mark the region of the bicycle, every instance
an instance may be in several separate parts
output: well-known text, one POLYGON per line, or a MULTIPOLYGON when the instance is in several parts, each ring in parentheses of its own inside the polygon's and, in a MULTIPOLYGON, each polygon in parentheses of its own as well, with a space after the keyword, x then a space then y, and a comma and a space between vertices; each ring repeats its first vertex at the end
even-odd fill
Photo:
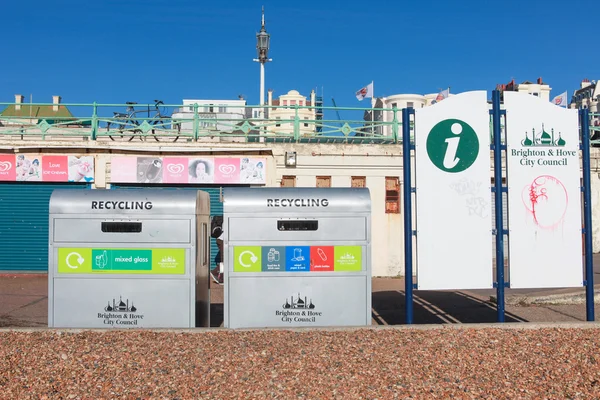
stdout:
POLYGON ((160 100, 154 100, 155 115, 151 116, 149 107, 147 110, 134 109, 137 102, 126 102, 127 106, 126 113, 113 112, 114 116, 112 121, 108 122, 106 127, 108 132, 118 131, 120 135, 113 135, 109 134, 110 139, 114 141, 122 140, 131 141, 137 136, 142 142, 146 136, 142 135, 143 130, 139 127, 146 121, 151 127, 152 134, 156 141, 175 142, 178 140, 181 128, 181 125, 177 123, 172 123, 170 115, 166 115, 162 113, 159 107, 165 104, 160 100), (164 136, 156 135, 156 131, 169 129, 169 125, 178 132, 176 135, 172 135, 164 136), (148 113, 148 117, 143 119, 137 114, 148 113), (124 135, 124 132, 131 132, 132 136, 124 135))

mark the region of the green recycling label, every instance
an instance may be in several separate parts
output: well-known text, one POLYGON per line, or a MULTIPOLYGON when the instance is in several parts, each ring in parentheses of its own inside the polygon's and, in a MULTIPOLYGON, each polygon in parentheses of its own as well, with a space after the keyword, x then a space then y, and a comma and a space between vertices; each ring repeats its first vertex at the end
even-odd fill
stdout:
POLYGON ((81 248, 58 248, 58 272, 68 274, 168 274, 185 274, 185 249, 103 249, 81 248))
POLYGON ((261 272, 262 268, 262 257, 261 246, 235 246, 234 249, 234 272, 261 272))

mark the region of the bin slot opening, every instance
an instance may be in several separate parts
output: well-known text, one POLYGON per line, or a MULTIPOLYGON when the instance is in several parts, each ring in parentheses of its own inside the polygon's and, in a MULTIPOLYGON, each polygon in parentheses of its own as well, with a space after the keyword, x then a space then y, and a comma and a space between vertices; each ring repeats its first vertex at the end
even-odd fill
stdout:
POLYGON ((314 231, 318 230, 318 220, 294 220, 296 221, 288 220, 285 221, 277 221, 277 227, 279 231, 314 231))
POLYGON ((101 227, 102 232, 109 233, 142 233, 142 222, 102 222, 101 227))

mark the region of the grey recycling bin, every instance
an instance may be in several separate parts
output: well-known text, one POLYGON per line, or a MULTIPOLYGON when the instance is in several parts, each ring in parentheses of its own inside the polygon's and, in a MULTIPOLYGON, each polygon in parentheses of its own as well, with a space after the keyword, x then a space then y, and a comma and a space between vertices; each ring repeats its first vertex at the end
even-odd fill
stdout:
POLYGON ((209 327, 210 200, 208 193, 200 191, 183 191, 152 189, 128 190, 111 190, 98 189, 85 191, 55 190, 50 198, 48 291, 48 327, 97 328, 186 328, 198 326, 209 327))
POLYGON ((371 203, 369 190, 365 188, 225 188, 224 193, 224 326, 230 328, 334 326, 362 326, 371 324, 371 203))

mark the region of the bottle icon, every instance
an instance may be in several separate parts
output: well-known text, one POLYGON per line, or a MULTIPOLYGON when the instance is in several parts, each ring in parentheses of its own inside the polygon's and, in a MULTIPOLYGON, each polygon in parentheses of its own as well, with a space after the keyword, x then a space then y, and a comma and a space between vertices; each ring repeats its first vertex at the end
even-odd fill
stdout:
POLYGON ((95 261, 96 265, 99 269, 104 269, 106 266, 108 262, 108 259, 106 250, 104 250, 102 254, 97 256, 95 261))
POLYGON ((317 251, 318 254, 322 260, 323 261, 327 261, 327 257, 324 251, 322 250, 324 249, 318 248, 317 251))

